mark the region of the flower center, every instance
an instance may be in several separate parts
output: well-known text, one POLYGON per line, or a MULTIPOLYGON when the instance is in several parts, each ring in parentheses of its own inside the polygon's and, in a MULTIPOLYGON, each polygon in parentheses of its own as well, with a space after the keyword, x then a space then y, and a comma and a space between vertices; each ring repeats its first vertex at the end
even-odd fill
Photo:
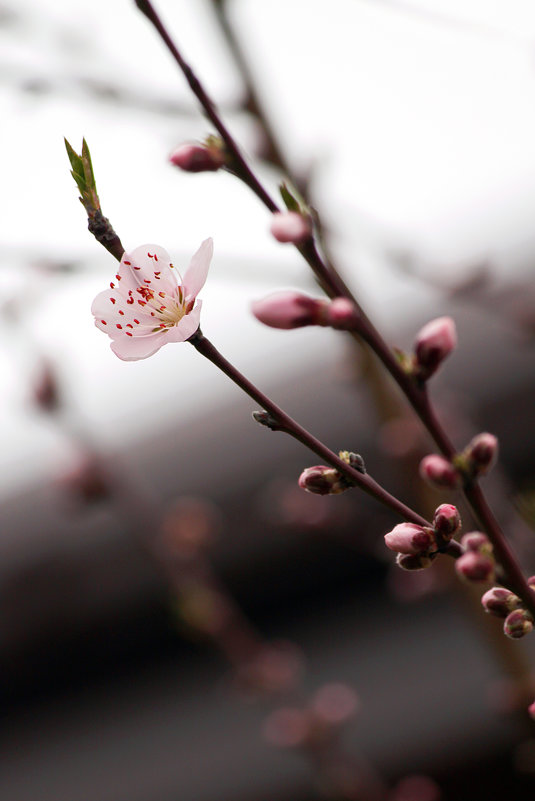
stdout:
POLYGON ((187 312, 185 307, 182 303, 166 298, 165 304, 162 304, 158 310, 158 315, 165 327, 171 327, 177 324, 184 317, 187 312))
MULTIPOLYGON (((172 296, 164 291, 155 292, 151 287, 144 285, 137 287, 136 292, 142 297, 137 301, 143 306, 148 307, 147 311, 150 311, 150 315, 160 321, 158 325, 152 330, 154 332, 177 325, 183 317, 189 313, 194 305, 194 301, 186 303, 182 287, 178 286, 172 296)), ((130 291, 128 303, 133 303, 133 298, 132 291, 130 291)))

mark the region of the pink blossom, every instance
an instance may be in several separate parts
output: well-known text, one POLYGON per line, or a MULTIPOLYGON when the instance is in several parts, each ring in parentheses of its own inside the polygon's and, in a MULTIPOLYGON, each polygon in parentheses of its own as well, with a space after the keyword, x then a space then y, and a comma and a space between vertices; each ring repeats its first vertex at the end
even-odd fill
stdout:
POLYGON ((190 338, 199 326, 201 302, 195 302, 197 295, 205 283, 213 250, 212 239, 206 239, 192 258, 183 279, 171 262, 167 251, 156 245, 144 245, 123 256, 115 280, 110 283, 110 289, 100 293, 93 302, 91 310, 95 318, 95 325, 112 338, 111 349, 120 359, 128 361, 147 358, 168 342, 183 342, 190 338))

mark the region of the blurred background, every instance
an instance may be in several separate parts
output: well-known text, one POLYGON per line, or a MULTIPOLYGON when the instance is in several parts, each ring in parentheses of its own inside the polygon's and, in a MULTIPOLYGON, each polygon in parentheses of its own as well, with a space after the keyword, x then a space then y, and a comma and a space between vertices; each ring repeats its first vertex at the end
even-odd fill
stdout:
MULTIPOLYGON (((249 313, 250 302, 282 287, 318 291, 298 252, 271 239, 268 214, 246 188, 228 174, 179 174, 166 161, 174 146, 212 133, 167 53, 132 1, 0 0, 0 98, 2 121, 0 224, 1 432, 0 631, 3 719, 0 797, 14 801, 292 801, 382 798, 385 784, 393 801, 432 801, 453 799, 533 798, 535 735, 524 708, 533 698, 533 642, 505 642, 498 621, 483 617, 478 594, 460 587, 445 559, 417 575, 395 571, 382 535, 399 520, 357 491, 326 499, 302 493, 295 484, 300 471, 317 460, 291 439, 258 426, 250 417, 255 406, 189 346, 166 347, 146 362, 120 363, 93 325, 90 303, 115 272, 114 260, 88 234, 62 142, 89 142, 102 205, 127 249, 149 241, 165 246, 183 268, 204 237, 214 236, 215 256, 203 296, 203 330, 235 365, 331 448, 359 451, 373 477, 428 517, 439 502, 458 499, 432 493, 416 478, 419 459, 432 448, 407 406, 367 354, 333 331, 309 329, 285 332, 263 328, 249 313), (429 777, 407 785, 411 773, 429 777)), ((158 9, 272 194, 287 174, 320 212, 329 253, 391 344, 408 349, 420 325, 435 316, 451 313, 458 325, 460 346, 433 384, 433 397, 459 448, 476 432, 489 429, 501 439, 501 462, 484 486, 529 575, 535 573, 533 433, 535 306, 535 11, 531 2, 462 0, 159 0, 158 9)), ((463 509, 465 531, 475 525, 463 509)))

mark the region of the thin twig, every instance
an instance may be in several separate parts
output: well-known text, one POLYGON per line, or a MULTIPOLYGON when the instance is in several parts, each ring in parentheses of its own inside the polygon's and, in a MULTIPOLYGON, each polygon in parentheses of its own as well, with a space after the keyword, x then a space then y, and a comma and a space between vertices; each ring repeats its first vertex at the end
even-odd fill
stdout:
MULTIPOLYGON (((431 405, 426 388, 416 384, 412 377, 405 373, 385 341, 363 310, 333 265, 323 260, 312 237, 296 247, 313 270, 319 284, 330 298, 343 296, 352 300, 359 313, 359 330, 350 333, 357 338, 362 338, 372 349, 404 393, 416 413, 444 456, 450 459, 456 454, 456 449, 441 425, 431 405)), ((280 210, 264 188, 245 160, 238 146, 223 122, 213 102, 208 96, 195 73, 183 58, 149 0, 135 0, 137 6, 155 27, 177 63, 207 116, 222 138, 232 161, 232 172, 248 186, 272 213, 280 210)), ((535 597, 522 573, 499 525, 481 491, 475 492, 473 483, 470 488, 465 488, 465 495, 476 516, 495 548, 507 581, 535 617, 535 597)))

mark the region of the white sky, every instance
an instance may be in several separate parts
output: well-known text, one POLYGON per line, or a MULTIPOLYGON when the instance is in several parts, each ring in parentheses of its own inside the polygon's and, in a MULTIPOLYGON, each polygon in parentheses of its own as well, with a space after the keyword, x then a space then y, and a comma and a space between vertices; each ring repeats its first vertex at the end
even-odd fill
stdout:
MULTIPOLYGON (((250 300, 272 291, 309 282, 307 270, 293 252, 269 239, 267 213, 239 183, 226 175, 184 176, 168 167, 165 155, 184 138, 201 138, 209 131, 163 46, 130 0, 12 0, 20 21, 0 27, 0 97, 1 133, 0 260, 6 297, 23 294, 29 330, 42 351, 57 361, 74 403, 96 438, 118 444, 126 434, 135 435, 140 414, 148 415, 149 425, 160 426, 168 403, 185 417, 213 404, 212 369, 187 346, 169 346, 145 362, 123 364, 110 353, 107 340, 94 328, 89 310, 93 296, 107 285, 115 263, 89 236, 68 168, 62 136, 78 147, 84 135, 90 143, 102 204, 128 248, 150 240, 165 246, 182 266, 206 236, 214 236, 216 253, 211 277, 203 293, 203 329, 242 369, 250 368, 259 382, 283 370, 290 376, 311 350, 321 359, 334 341, 323 332, 278 333, 261 327, 248 312, 250 300), (107 82, 131 96, 187 105, 194 111, 188 119, 96 100, 80 87, 80 80, 107 82), (73 276, 35 279, 29 259, 81 260, 83 269, 73 276), (26 82, 44 81, 54 89, 42 95, 20 90, 26 82)), ((535 253, 535 5, 529 0, 365 0, 236 0, 233 17, 288 153, 299 167, 315 163, 314 198, 335 235, 334 247, 346 272, 380 321, 393 327, 392 315, 409 304, 429 302, 430 294, 398 275, 388 263, 388 252, 407 250, 428 270, 431 264, 458 265, 490 256, 498 270, 527 269, 535 253)), ((4 378, 0 417, 2 494, 18 481, 65 458, 56 433, 29 412, 27 381, 32 363, 12 324, 1 323, 0 367, 4 378)), ((240 83, 204 0, 160 0, 156 5, 216 101, 227 106, 238 97, 240 83)), ((249 151, 254 145, 249 125, 231 113, 228 124, 249 151)), ((276 176, 263 174, 273 192, 276 176)))

